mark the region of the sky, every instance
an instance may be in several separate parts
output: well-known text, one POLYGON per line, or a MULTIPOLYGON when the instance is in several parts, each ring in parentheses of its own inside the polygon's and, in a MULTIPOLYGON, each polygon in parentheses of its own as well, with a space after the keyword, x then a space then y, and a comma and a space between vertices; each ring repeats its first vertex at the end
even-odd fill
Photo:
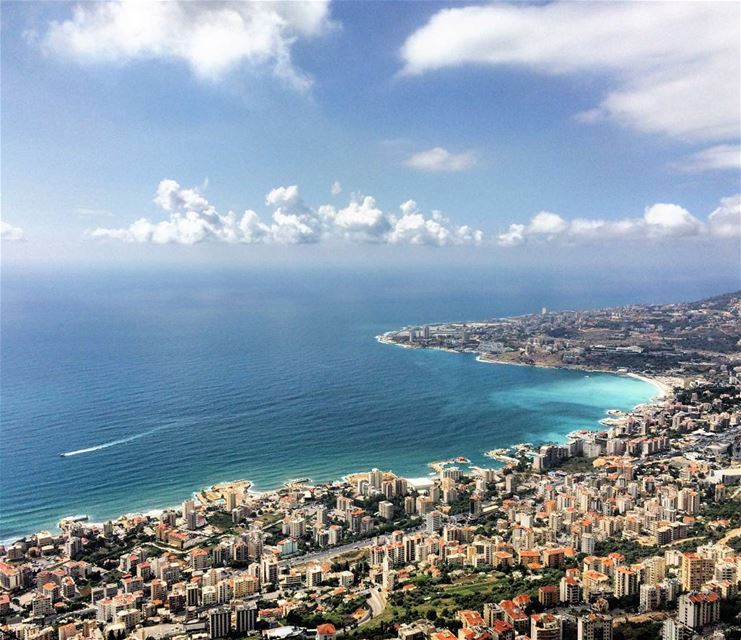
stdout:
POLYGON ((2 2, 1 192, 3 265, 253 264, 379 263, 402 266, 420 262, 550 269, 601 264, 629 274, 639 264, 647 275, 671 272, 688 280, 700 271, 731 286, 739 281, 741 206, 741 68, 740 4, 733 2, 466 3, 404 2, 145 2, 2 2))

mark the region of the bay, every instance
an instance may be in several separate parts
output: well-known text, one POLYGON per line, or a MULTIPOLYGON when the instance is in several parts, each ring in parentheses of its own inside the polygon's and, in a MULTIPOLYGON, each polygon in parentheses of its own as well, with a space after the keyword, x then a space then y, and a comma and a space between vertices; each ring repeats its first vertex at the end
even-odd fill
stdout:
POLYGON ((343 274, 312 271, 151 272, 142 270, 123 273, 4 274, 1 357, 0 540, 55 526, 60 517, 85 513, 95 520, 176 504, 196 490, 222 480, 248 478, 260 489, 272 489, 291 478, 334 479, 350 472, 377 467, 416 477, 428 474, 430 461, 462 455, 481 465, 492 465, 484 451, 521 442, 557 441, 576 428, 596 428, 608 408, 628 409, 649 399, 657 390, 643 381, 614 375, 478 363, 472 355, 405 349, 378 343, 374 336, 405 324, 460 319, 479 319, 536 311, 541 307, 578 308, 628 301, 631 292, 567 291, 483 280, 468 282, 454 274, 356 272, 343 274))

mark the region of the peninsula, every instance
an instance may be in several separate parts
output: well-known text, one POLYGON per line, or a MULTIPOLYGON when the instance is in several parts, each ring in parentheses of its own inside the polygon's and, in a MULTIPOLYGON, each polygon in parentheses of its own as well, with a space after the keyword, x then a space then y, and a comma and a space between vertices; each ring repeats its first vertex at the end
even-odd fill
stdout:
POLYGON ((544 307, 538 314, 476 322, 450 322, 408 327, 379 336, 380 341, 405 347, 442 349, 460 352, 474 352, 482 362, 490 362, 639 374, 658 380, 666 391, 677 378, 702 374, 736 363, 741 349, 739 319, 741 312, 741 291, 695 302, 658 305, 631 305, 605 309, 574 311, 550 311, 544 307))

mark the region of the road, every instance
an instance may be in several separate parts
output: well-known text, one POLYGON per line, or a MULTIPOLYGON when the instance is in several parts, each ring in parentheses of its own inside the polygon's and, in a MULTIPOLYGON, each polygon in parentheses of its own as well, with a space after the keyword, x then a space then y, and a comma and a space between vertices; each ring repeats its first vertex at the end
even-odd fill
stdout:
MULTIPOLYGON (((370 538, 323 550, 287 558, 279 561, 279 566, 288 566, 301 565, 310 562, 321 562, 352 551, 371 547, 376 544, 376 536, 370 538)), ((474 522, 477 518, 467 514, 456 514, 448 518, 458 524, 464 524, 467 522, 474 522)), ((420 525, 404 530, 405 535, 425 530, 425 525, 420 525)), ((486 515, 494 505, 490 502, 482 505, 484 512, 482 515, 486 515)), ((385 544, 386 536, 378 536, 381 544, 385 544)))
POLYGON ((281 566, 290 566, 304 564, 310 562, 319 562, 347 553, 351 551, 365 548, 369 548, 375 544, 375 537, 323 550, 289 558, 278 561, 281 566))
POLYGON ((726 544, 733 538, 741 536, 741 527, 730 530, 727 532, 719 542, 719 544, 726 544))
POLYGON ((371 611, 371 619, 382 614, 386 606, 385 597, 374 587, 369 590, 369 595, 367 602, 371 611))

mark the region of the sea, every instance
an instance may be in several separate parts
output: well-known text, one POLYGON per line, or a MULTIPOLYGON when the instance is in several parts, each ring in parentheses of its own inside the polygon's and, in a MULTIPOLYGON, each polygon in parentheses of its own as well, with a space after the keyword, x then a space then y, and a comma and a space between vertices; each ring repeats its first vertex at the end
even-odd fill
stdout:
POLYGON ((2 283, 0 406, 0 539, 5 541, 41 529, 53 529, 62 517, 85 514, 94 521, 176 505, 198 489, 226 480, 250 479, 256 490, 270 490, 295 477, 323 481, 375 467, 418 478, 432 472, 427 463, 462 455, 481 467, 494 465, 484 452, 522 442, 560 441, 572 430, 596 427, 609 409, 627 410, 654 397, 657 388, 643 381, 618 375, 478 363, 472 354, 406 349, 379 343, 375 336, 403 325, 455 320, 476 320, 555 309, 585 308, 638 301, 630 291, 561 288, 547 283, 513 281, 423 270, 310 270, 294 267, 214 270, 180 269, 79 270, 68 272, 5 270, 2 283))

